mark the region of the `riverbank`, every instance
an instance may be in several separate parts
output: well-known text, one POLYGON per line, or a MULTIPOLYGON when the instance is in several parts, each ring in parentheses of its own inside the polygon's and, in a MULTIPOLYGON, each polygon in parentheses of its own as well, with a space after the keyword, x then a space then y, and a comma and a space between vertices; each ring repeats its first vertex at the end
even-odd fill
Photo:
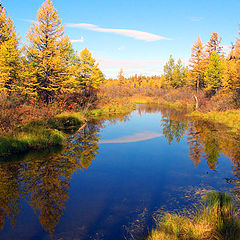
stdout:
POLYGON ((64 141, 68 135, 75 132, 88 121, 95 119, 106 119, 129 114, 133 110, 135 109, 135 104, 130 103, 126 104, 119 103, 116 105, 110 104, 97 108, 89 110, 85 110, 78 112, 65 112, 50 118, 47 121, 43 120, 39 120, 33 121, 27 124, 22 126, 18 126, 13 133, 7 136, 0 136, 0 157, 4 157, 19 153, 27 152, 33 150, 41 150, 53 147, 58 146, 64 145, 64 141))
POLYGON ((203 240, 207 239, 209 240, 232 239, 240 239, 240 221, 235 209, 234 204, 232 198, 228 194, 219 192, 211 191, 203 196, 204 202, 200 208, 195 210, 193 214, 192 213, 185 216, 178 214, 165 213, 157 222, 157 226, 149 235, 145 240, 188 240, 186 239, 203 240))
POLYGON ((186 116, 191 118, 195 120, 202 120, 220 124, 222 124, 228 127, 230 131, 235 133, 240 134, 240 110, 215 111, 203 112, 200 111, 202 110, 195 110, 195 105, 190 103, 178 101, 178 100, 174 102, 168 101, 160 97, 138 96, 133 96, 129 98, 129 101, 133 103, 152 103, 162 105, 170 108, 175 109, 180 111, 185 110, 187 115, 186 116))

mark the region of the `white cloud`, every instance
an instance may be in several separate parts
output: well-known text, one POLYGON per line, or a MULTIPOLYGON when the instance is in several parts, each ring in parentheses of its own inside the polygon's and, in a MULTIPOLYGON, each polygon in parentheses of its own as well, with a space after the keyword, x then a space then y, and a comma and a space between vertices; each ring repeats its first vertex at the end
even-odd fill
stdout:
POLYGON ((102 28, 96 25, 85 23, 69 23, 65 25, 68 27, 76 28, 80 28, 87 29, 92 31, 101 32, 112 33, 129 37, 140 40, 151 42, 151 41, 166 40, 171 40, 171 39, 158 35, 146 32, 136 30, 124 29, 103 28, 102 28))
POLYGON ((72 40, 70 40, 72 44, 73 43, 83 43, 84 42, 84 38, 82 36, 80 39, 72 40))

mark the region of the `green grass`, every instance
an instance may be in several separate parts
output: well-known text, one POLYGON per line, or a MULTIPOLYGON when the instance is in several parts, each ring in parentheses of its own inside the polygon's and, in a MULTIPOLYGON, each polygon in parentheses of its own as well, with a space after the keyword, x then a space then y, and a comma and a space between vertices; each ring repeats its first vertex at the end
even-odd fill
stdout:
POLYGON ((59 130, 67 133, 78 129, 86 120, 83 112, 76 112, 74 113, 63 113, 58 115, 53 118, 49 119, 48 123, 47 123, 50 128, 59 130))
POLYGON ((85 120, 82 113, 64 113, 50 119, 46 123, 42 120, 37 121, 33 121, 23 126, 18 128, 11 136, 5 137, 0 137, 0 156, 5 156, 25 152, 31 150, 35 150, 46 149, 55 146, 62 145, 66 137, 66 133, 72 133, 72 130, 75 131, 82 125, 85 120))
POLYGON ((240 132, 240 110, 228 110, 230 111, 220 112, 215 112, 203 113, 196 111, 188 115, 191 117, 197 119, 202 119, 208 121, 210 121, 226 125, 226 126, 230 127, 233 132, 240 132))
POLYGON ((147 240, 203 240, 207 239, 211 240, 232 239, 240 239, 240 222, 237 214, 235 210, 232 198, 228 194, 214 191, 212 191, 207 193, 204 197, 204 203, 200 209, 201 210, 197 210, 192 214, 187 216, 183 216, 178 214, 165 213, 162 217, 157 223, 157 228, 152 231, 147 238, 147 240))
POLYGON ((52 118, 45 122, 44 120, 33 121, 23 126, 17 128, 15 132, 11 136, 5 137, 0 137, 0 156, 6 156, 18 153, 26 152, 30 150, 37 150, 46 149, 58 145, 62 145, 67 134, 72 133, 76 131, 88 120, 95 119, 110 118, 130 113, 135 107, 135 104, 118 104, 116 105, 110 104, 100 109, 96 109, 83 112, 67 113, 62 113, 52 118))

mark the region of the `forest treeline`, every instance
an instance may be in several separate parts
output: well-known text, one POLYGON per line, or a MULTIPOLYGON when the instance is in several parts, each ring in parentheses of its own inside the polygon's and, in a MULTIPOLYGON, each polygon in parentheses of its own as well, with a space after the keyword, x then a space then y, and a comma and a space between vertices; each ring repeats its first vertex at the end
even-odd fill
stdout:
MULTIPOLYGON (((164 73, 160 76, 152 76, 152 77, 136 75, 125 79, 122 68, 120 71, 117 79, 110 79, 105 82, 105 86, 111 88, 111 86, 117 86, 121 88, 120 92, 124 95, 131 94, 139 93, 139 89, 147 95, 152 96, 156 95, 165 96, 167 101, 171 101, 182 100, 182 102, 192 102, 196 95, 199 102, 199 107, 204 107, 209 101, 209 105, 218 105, 216 110, 236 109, 240 107, 240 40, 238 37, 235 43, 231 47, 230 52, 226 54, 221 43, 222 38, 218 34, 217 32, 213 32, 209 40, 205 45, 201 40, 200 36, 198 36, 196 41, 193 45, 191 51, 191 56, 188 66, 184 66, 181 60, 175 61, 172 55, 164 66, 164 73), (132 92, 128 90, 132 88, 132 92)), ((212 110, 216 106, 208 107, 208 110, 212 110)))

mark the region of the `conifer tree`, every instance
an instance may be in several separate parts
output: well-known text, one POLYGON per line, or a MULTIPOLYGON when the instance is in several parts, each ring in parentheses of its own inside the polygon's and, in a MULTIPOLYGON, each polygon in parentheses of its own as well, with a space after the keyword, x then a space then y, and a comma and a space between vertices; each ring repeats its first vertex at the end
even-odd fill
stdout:
POLYGON ((0 89, 8 94, 13 91, 15 91, 19 85, 20 77, 20 51, 18 48, 19 43, 19 39, 17 36, 14 24, 12 20, 7 16, 5 8, 0 5, 0 89))
POLYGON ((170 86, 173 81, 173 75, 175 68, 175 63, 173 58, 171 54, 168 61, 164 66, 164 74, 166 82, 166 84, 170 86))
POLYGON ((220 55, 216 52, 213 52, 210 56, 208 64, 206 70, 205 77, 206 89, 210 94, 210 96, 216 94, 217 91, 221 88, 222 84, 223 67, 221 63, 221 59, 220 55))
POLYGON ((204 48, 203 42, 201 40, 199 35, 191 50, 191 54, 190 63, 189 68, 190 66, 190 78, 192 79, 192 83, 196 89, 197 93, 198 91, 198 90, 204 86, 204 74, 206 66, 206 64, 204 48))
POLYGON ((182 62, 180 58, 177 63, 174 68, 173 77, 171 85, 175 88, 182 87, 185 85, 186 81, 186 69, 182 64, 182 62))
POLYGON ((89 96, 89 95, 97 90, 99 86, 103 81, 104 80, 104 76, 100 69, 98 67, 99 64, 96 61, 92 56, 90 52, 86 47, 85 49, 81 51, 77 66, 77 84, 81 87, 83 91, 85 96, 89 96))
POLYGON ((71 48, 68 37, 64 33, 64 28, 60 19, 59 18, 57 10, 55 9, 51 0, 47 0, 41 5, 37 15, 37 23, 32 25, 27 35, 30 44, 27 48, 27 58, 29 62, 32 82, 39 96, 44 102, 48 103, 50 99, 54 97, 55 94, 60 92, 63 90, 65 82, 69 77, 69 73, 68 69, 70 60, 69 56, 71 48))

